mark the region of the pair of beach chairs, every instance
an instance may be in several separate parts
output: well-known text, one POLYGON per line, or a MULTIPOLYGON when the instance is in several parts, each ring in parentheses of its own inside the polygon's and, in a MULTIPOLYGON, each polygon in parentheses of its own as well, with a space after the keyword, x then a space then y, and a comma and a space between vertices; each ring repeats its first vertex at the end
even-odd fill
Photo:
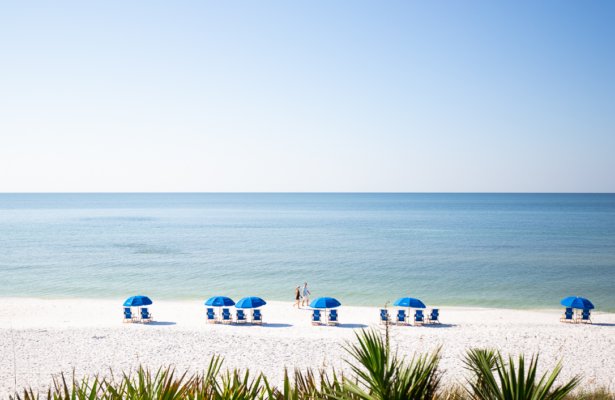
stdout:
POLYGON ((560 322, 575 323, 592 323, 591 318, 591 311, 588 309, 583 309, 580 315, 575 315, 573 308, 566 308, 564 313, 560 319, 560 322))
MULTIPOLYGON (((222 323, 229 324, 235 322, 239 324, 248 322, 247 317, 244 311, 239 309, 236 313, 235 320, 234 322, 233 319, 230 310, 227 308, 223 308, 221 312, 220 319, 216 318, 215 312, 213 308, 207 308, 206 318, 208 323, 216 323, 220 322, 222 323)), ((254 309, 252 312, 251 320, 250 322, 254 324, 262 324, 262 314, 260 310, 254 309)))
POLYGON ((334 309, 330 310, 326 322, 322 322, 322 314, 320 310, 314 309, 312 315, 312 325, 330 325, 334 326, 339 324, 337 310, 334 309))
MULTIPOLYGON (((383 324, 389 324, 406 325, 410 324, 410 316, 406 315, 406 311, 402 309, 398 310, 395 320, 392 320, 387 310, 382 308, 380 311, 380 322, 383 324)), ((422 310, 416 310, 413 320, 413 325, 434 324, 440 324, 439 317, 439 309, 432 309, 430 313, 426 317, 422 310)))
POLYGON ((140 309, 140 314, 133 314, 131 307, 124 307, 124 317, 123 322, 135 322, 148 323, 154 319, 148 309, 144 307, 140 309))

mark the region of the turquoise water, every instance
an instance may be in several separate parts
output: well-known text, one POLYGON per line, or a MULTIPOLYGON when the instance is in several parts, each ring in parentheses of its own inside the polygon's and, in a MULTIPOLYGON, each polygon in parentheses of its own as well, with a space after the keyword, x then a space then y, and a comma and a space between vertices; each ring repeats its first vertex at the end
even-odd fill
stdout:
POLYGON ((292 300, 295 285, 308 280, 314 295, 333 295, 346 304, 380 305, 401 295, 411 295, 433 304, 528 308, 557 307, 561 297, 577 294, 591 298, 600 310, 615 311, 615 195, 611 194, 0 194, 0 296, 75 297, 121 297, 140 292, 161 299, 202 299, 218 293, 233 296, 256 295, 273 300, 292 300))

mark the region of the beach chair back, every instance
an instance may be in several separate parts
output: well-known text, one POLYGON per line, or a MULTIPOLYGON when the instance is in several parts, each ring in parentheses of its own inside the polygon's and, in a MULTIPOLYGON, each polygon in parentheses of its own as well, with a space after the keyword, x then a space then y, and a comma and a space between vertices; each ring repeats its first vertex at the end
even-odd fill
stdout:
POLYGON ((228 308, 223 308, 222 311, 222 321, 230 322, 231 320, 231 316, 230 312, 228 308))
POLYGON ((397 317, 397 322, 400 323, 405 323, 406 321, 406 314, 405 310, 398 310, 397 317))
POLYGON ((591 322, 590 315, 591 313, 589 309, 583 309, 582 311, 581 318, 581 322, 586 322, 584 323, 591 322))
POLYGON ((237 310, 236 315, 237 322, 244 322, 246 321, 246 317, 244 311, 242 310, 237 310))
POLYGON ((262 315, 260 311, 261 310, 255 309, 253 310, 252 319, 254 323, 261 323, 262 321, 262 315))
POLYGON ((147 308, 141 308, 141 321, 143 322, 147 322, 151 321, 151 315, 148 310, 147 308))
POLYGON ((338 317, 337 310, 333 309, 334 310, 330 310, 329 315, 328 322, 331 324, 337 324, 338 322, 338 317))
POLYGON ((424 315, 422 310, 416 310, 414 318, 415 323, 422 324, 424 321, 424 315))
POLYGON ((560 320, 560 321, 565 322, 573 322, 574 314, 573 309, 568 307, 567 309, 566 307, 564 314, 560 320))
POLYGON ((319 324, 321 321, 321 315, 320 310, 313 310, 312 319, 312 323, 315 324, 319 324))
POLYGON ((437 309, 432 309, 432 310, 429 317, 429 321, 432 322, 439 322, 439 310, 437 309))
POLYGON ((210 322, 215 321, 215 313, 213 308, 207 308, 207 320, 210 322))
POLYGON ((381 309, 380 312, 380 319, 381 323, 385 323, 389 322, 389 315, 386 309, 381 309))
POLYGON ((130 308, 124 308, 124 320, 125 322, 130 321, 132 321, 132 312, 130 308))

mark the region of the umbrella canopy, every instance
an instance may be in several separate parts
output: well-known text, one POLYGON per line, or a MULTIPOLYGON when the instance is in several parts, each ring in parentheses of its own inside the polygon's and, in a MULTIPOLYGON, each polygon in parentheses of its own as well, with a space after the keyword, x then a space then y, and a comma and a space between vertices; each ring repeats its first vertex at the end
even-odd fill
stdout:
POLYGON ((334 308, 341 306, 341 304, 337 299, 329 297, 319 297, 311 302, 310 305, 311 308, 323 309, 334 308))
POLYGON ((220 307, 231 306, 235 305, 235 303, 231 298, 223 296, 216 296, 209 298, 205 303, 205 305, 210 306, 220 307))
POLYGON ((402 307, 415 308, 426 308, 425 304, 420 300, 415 298, 407 297, 402 297, 404 298, 400 298, 395 301, 394 306, 402 307))
POLYGON ((243 309, 257 308, 266 305, 266 301, 261 298, 257 297, 245 297, 241 299, 235 304, 236 309, 237 308, 245 308, 243 309))
POLYGON ((561 300, 561 304, 566 307, 574 308, 579 309, 594 309, 594 306, 591 301, 585 298, 576 296, 571 296, 561 300))
POLYGON ((139 307, 153 304, 152 300, 148 297, 147 296, 137 295, 138 296, 133 296, 126 299, 123 305, 126 307, 139 307))

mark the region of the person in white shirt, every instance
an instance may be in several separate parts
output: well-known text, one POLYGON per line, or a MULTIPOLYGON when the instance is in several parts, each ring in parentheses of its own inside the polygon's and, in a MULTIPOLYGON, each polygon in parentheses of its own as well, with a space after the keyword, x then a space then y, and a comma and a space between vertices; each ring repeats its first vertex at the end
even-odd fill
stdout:
POLYGON ((302 301, 302 305, 307 306, 309 305, 309 297, 311 293, 308 288, 307 285, 308 285, 307 282, 305 282, 302 289, 301 293, 302 301))

